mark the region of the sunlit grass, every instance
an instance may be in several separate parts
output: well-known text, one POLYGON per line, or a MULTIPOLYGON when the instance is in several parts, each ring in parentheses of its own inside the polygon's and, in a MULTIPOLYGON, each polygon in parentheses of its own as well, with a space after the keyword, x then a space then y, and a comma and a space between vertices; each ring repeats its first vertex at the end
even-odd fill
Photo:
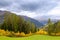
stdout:
POLYGON ((60 40, 60 36, 53 36, 41 35, 32 35, 34 36, 24 37, 10 37, 0 36, 0 40, 60 40))

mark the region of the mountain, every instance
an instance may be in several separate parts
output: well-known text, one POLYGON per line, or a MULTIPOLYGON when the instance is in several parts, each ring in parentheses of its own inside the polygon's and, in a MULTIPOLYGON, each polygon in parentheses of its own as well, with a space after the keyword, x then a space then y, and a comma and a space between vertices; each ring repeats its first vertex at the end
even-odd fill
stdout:
MULTIPOLYGON (((21 16, 27 21, 33 22, 37 27, 40 27, 44 25, 40 22, 32 18, 26 16, 18 15, 21 16)), ((10 14, 12 12, 6 11, 1 11, 0 9, 0 23, 3 23, 5 14, 8 13, 10 14)))
POLYGON ((26 20, 32 22, 38 27, 44 26, 43 25, 43 24, 37 20, 34 19, 26 16, 21 16, 26 20))
MULTIPOLYGON (((44 20, 40 19, 35 19, 25 16, 19 15, 17 16, 22 16, 26 21, 30 21, 34 23, 36 26, 40 27, 46 24, 47 24, 48 20, 49 19, 42 19, 44 20)), ((11 12, 7 11, 1 11, 0 9, 0 23, 3 23, 5 14, 7 13, 11 14, 11 12)), ((58 20, 56 19, 52 19, 52 22, 56 22, 58 20)))
POLYGON ((5 12, 0 10, 0 23, 2 23, 4 19, 4 14, 5 12))
MULTIPOLYGON (((46 24, 48 23, 48 19, 44 20, 37 20, 40 22, 45 25, 46 24)), ((52 22, 55 23, 59 20, 57 19, 51 19, 52 22)))
MULTIPOLYGON (((41 18, 37 17, 39 18, 34 18, 43 24, 44 25, 48 23, 48 18, 40 17, 41 18)), ((54 23, 55 23, 59 20, 60 20, 60 19, 55 19, 54 18, 50 20, 54 23)))

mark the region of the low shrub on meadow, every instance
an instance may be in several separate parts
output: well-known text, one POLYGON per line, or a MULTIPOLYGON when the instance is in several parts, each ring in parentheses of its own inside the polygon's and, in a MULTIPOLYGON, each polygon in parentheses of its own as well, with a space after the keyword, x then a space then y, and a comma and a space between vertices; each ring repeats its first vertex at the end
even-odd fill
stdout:
POLYGON ((22 33, 18 32, 16 33, 12 31, 8 31, 7 29, 7 31, 3 30, 0 29, 0 36, 4 36, 13 37, 26 37, 32 35, 31 31, 29 34, 25 34, 24 32, 20 32, 22 33))
POLYGON ((5 31, 0 29, 0 36, 4 36, 5 35, 5 31))
POLYGON ((38 34, 44 35, 49 34, 47 32, 42 29, 38 31, 35 33, 38 34))

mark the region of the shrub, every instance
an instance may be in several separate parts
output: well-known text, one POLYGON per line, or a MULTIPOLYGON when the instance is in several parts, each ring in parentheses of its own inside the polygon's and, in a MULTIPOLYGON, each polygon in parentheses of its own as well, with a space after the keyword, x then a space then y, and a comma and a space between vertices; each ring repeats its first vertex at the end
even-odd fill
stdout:
POLYGON ((13 37, 26 37, 32 35, 31 31, 29 34, 25 34, 24 32, 20 32, 22 33, 18 32, 16 33, 12 31, 8 31, 7 29, 7 31, 3 30, 0 30, 0 36, 4 36, 13 37))
POLYGON ((25 35, 26 37, 32 35, 31 31, 30 33, 25 35))
POLYGON ((7 36, 11 34, 8 30, 6 31, 5 32, 6 37, 7 36))
POLYGON ((58 37, 60 34, 60 32, 55 34, 57 35, 58 37))
POLYGON ((21 37, 24 37, 25 35, 24 31, 23 33, 22 31, 20 34, 21 37))
POLYGON ((0 36, 4 36, 6 32, 5 31, 0 29, 0 36))
POLYGON ((15 37, 15 33, 13 32, 7 32, 6 36, 11 37, 15 37))
POLYGON ((35 33, 44 35, 49 34, 47 32, 42 29, 37 32, 35 33))
POLYGON ((60 36, 60 32, 56 33, 51 33, 50 37, 51 36, 60 36))
POLYGON ((15 33, 16 38, 17 37, 20 37, 20 33, 18 32, 19 33, 15 33))

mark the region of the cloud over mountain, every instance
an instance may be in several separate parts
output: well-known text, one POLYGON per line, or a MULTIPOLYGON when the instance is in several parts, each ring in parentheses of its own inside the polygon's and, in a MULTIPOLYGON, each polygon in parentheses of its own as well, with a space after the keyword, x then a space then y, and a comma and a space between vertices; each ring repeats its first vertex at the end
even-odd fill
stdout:
MULTIPOLYGON (((60 10, 60 6, 59 6, 60 5, 60 0, 0 0, 0 10, 9 10, 9 11, 16 12, 16 14, 18 14, 18 15, 25 15, 33 18, 37 18, 37 17, 40 18, 40 17, 47 17, 47 18, 50 18, 51 15, 51 19, 53 17, 55 18, 57 15, 53 15, 58 13, 59 15, 60 11, 58 11, 58 10, 60 10), (55 13, 54 11, 56 11, 55 13), (57 9, 55 10, 55 9, 57 9), (57 11, 56 10, 57 10, 57 11)), ((60 18, 59 16, 60 16, 60 15, 58 16, 60 18)))

